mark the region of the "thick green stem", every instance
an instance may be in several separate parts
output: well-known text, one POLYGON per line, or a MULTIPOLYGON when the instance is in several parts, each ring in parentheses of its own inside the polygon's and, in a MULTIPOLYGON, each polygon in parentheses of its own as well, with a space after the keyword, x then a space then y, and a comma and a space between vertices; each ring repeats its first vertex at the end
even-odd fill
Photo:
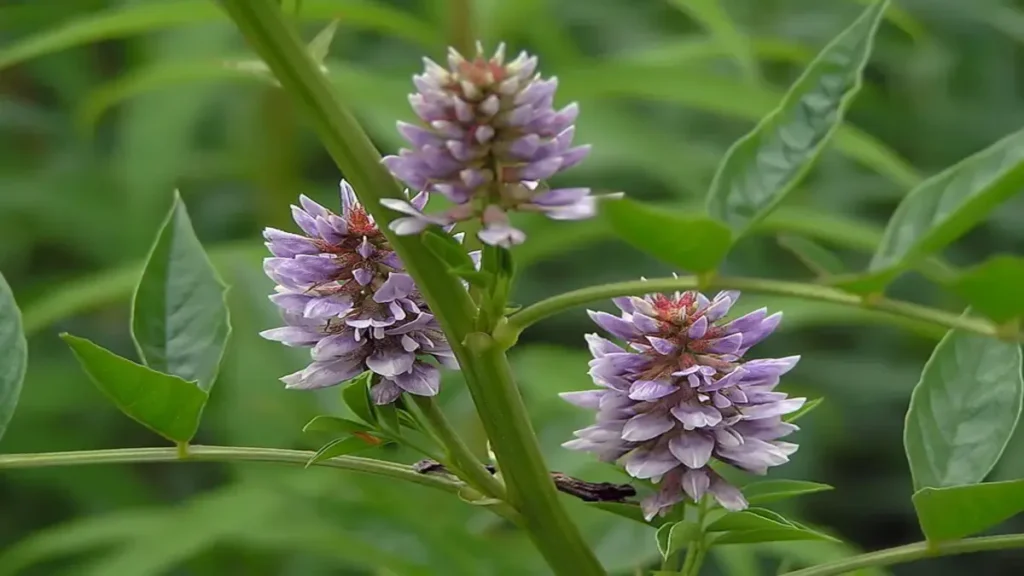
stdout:
POLYGON ((505 488, 499 480, 484 468, 483 464, 477 459, 448 421, 434 399, 420 396, 412 396, 429 426, 445 447, 450 457, 453 468, 459 472, 463 479, 491 498, 505 499, 505 488))
POLYGON ((876 568, 931 558, 984 551, 1024 548, 1024 534, 972 538, 944 543, 933 543, 921 542, 856 556, 821 565, 785 573, 785 576, 836 576, 864 568, 876 568))
MULTIPOLYGON (((85 451, 0 455, 0 469, 52 467, 103 464, 157 462, 191 462, 195 461, 224 462, 251 461, 292 464, 304 466, 315 453, 308 451, 247 447, 233 447, 192 445, 187 448, 187 454, 183 458, 176 447, 118 449, 85 451)), ((418 473, 408 466, 374 459, 350 456, 340 456, 318 462, 315 466, 332 467, 399 479, 457 494, 463 484, 440 476, 418 473)))
MULTIPOLYGON (((796 297, 870 309, 951 329, 959 329, 994 337, 1005 337, 994 324, 984 319, 967 317, 915 304, 881 298, 868 302, 860 296, 823 286, 765 279, 726 277, 715 277, 707 280, 707 289, 732 289, 796 297)), ((585 288, 561 294, 538 302, 523 309, 510 317, 507 324, 498 327, 494 336, 504 345, 511 345, 525 328, 543 319, 566 309, 594 301, 628 295, 641 295, 646 293, 698 289, 699 279, 693 275, 674 278, 660 278, 607 284, 585 288)), ((1018 333, 1014 339, 1021 340, 1024 336, 1018 333)))
POLYGON ((502 474, 506 481, 509 501, 521 514, 532 539, 557 574, 576 576, 604 575, 605 572, 558 500, 558 495, 540 451, 526 408, 513 380, 510 367, 503 351, 488 334, 474 333, 467 336, 465 343, 472 359, 471 374, 474 383, 470 387, 502 474))

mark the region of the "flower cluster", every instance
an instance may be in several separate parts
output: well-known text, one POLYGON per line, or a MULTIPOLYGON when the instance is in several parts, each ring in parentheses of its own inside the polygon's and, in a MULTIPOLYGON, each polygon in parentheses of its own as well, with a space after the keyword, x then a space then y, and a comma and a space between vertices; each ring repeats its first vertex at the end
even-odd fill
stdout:
POLYGON ((522 53, 512 61, 505 63, 503 44, 492 58, 486 58, 478 44, 476 56, 469 61, 453 49, 449 51, 448 70, 427 58, 425 72, 413 78, 418 92, 409 96, 412 107, 426 127, 399 122, 398 129, 413 147, 383 160, 394 176, 416 190, 441 193, 456 205, 441 213, 426 215, 421 208, 396 199, 384 199, 385 206, 408 215, 390 224, 398 234, 417 234, 430 224, 445 225, 478 217, 483 223, 478 238, 488 244, 506 247, 523 242, 526 234, 510 225, 507 210, 538 211, 553 219, 585 219, 595 214, 594 198, 588 188, 547 189, 543 181, 585 159, 590 146, 572 146, 578 109, 575 103, 556 111, 552 105, 558 79, 542 80, 536 70, 538 58, 522 53))
MULTIPOLYGON (((409 275, 376 224, 359 203, 350 185, 341 181, 341 214, 336 214, 305 196, 300 197, 300 206, 292 206, 292 216, 304 235, 269 228, 263 233, 273 257, 264 260, 264 271, 278 286, 270 298, 282 311, 286 326, 261 332, 261 336, 290 346, 311 347, 312 363, 305 369, 282 378, 289 389, 313 389, 332 386, 370 370, 378 376, 370 394, 378 405, 395 401, 403 391, 428 397, 439 392, 440 374, 437 367, 423 360, 430 356, 446 367, 458 368, 452 350, 409 275)), ((427 202, 426 192, 411 199, 411 205, 421 207, 427 202)))
POLYGON ((740 294, 735 291, 720 292, 712 301, 694 290, 670 295, 661 294, 615 299, 622 316, 592 311, 591 318, 604 330, 628 343, 629 351, 595 334, 586 336, 593 356, 590 373, 599 390, 566 393, 561 396, 577 406, 597 410, 596 424, 575 432, 577 438, 564 444, 567 448, 590 451, 606 462, 622 460, 629 475, 661 484, 658 492, 641 502, 647 519, 666 513, 687 495, 695 501, 710 492, 724 508, 737 511, 748 505, 740 492, 709 467, 712 458, 752 473, 764 474, 769 467, 785 463, 798 446, 778 440, 798 429, 781 417, 800 408, 805 401, 774 390, 781 376, 793 368, 800 357, 743 360, 744 354, 774 331, 781 319, 781 312, 769 316, 764 308, 728 322, 721 321, 740 294))

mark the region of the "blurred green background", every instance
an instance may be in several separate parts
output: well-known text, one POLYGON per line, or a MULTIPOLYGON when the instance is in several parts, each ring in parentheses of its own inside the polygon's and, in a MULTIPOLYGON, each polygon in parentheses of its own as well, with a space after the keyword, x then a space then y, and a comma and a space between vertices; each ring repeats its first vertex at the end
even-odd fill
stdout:
MULTIPOLYGON (((118 413, 88 381, 56 334, 67 329, 133 358, 127 327, 129 289, 175 188, 180 188, 200 237, 229 283, 234 334, 197 443, 315 448, 326 439, 300 433, 302 425, 316 414, 343 412, 336 389, 315 393, 286 392, 276 378, 303 366, 305 355, 259 339, 256 332, 278 324, 260 267, 262 226, 291 228, 287 208, 301 192, 334 206, 340 174, 277 88, 224 68, 223 61, 253 58, 238 34, 210 0, 5 0, 0 3, 0 267, 15 290, 30 334, 30 366, 20 407, 0 448, 5 453, 162 445, 162 441, 118 413)), ((441 60, 447 43, 465 39, 467 17, 489 48, 500 42, 539 54, 542 72, 562 81, 557 103, 581 102, 578 140, 595 146, 589 161, 559 177, 563 183, 615 190, 684 210, 696 210, 725 148, 770 109, 816 51, 855 17, 864 3, 853 0, 304 0, 300 20, 307 39, 335 16, 342 22, 327 63, 339 91, 351 101, 384 153, 399 146, 393 122, 412 116, 404 99, 424 54, 441 60)), ((527 540, 485 511, 416 486, 331 470, 299 470, 264 464, 153 464, 149 465, 6 471, 0 474, 0 574, 104 575, 547 574, 527 540)), ((852 269, 863 266, 894 206, 915 182, 1023 125, 1024 3, 992 0, 900 0, 890 11, 847 125, 795 196, 728 259, 726 273, 807 280, 812 276, 777 242, 781 234, 807 235, 834 250, 852 269)), ((850 544, 793 543, 716 549, 705 574, 755 576, 921 539, 910 503, 911 483, 902 448, 902 425, 910 391, 940 332, 913 323, 895 327, 869 312, 748 294, 740 305, 785 310, 782 332, 754 352, 762 356, 804 355, 786 384, 790 392, 827 400, 802 422, 799 453, 771 476, 828 482, 837 488, 778 508, 829 531, 850 544)), ((583 333, 594 330, 581 309, 531 328, 511 356, 551 468, 593 480, 622 478, 614 469, 558 447, 591 416, 559 401, 556 392, 589 387, 583 333)), ((559 223, 527 217, 528 243, 515 251, 522 271, 513 299, 522 303, 588 284, 673 272, 615 240, 597 222, 559 223)), ((657 558, 653 530, 565 499, 611 572, 638 575, 657 558)), ((945 253, 950 262, 966 266, 996 252, 1024 253, 1024 197, 1018 197, 945 253)), ((891 570, 898 575, 1012 574, 1024 570, 1020 552, 934 560, 891 570)), ((482 455, 486 446, 457 373, 444 385, 444 407, 482 455)), ((898 296, 956 311, 964 305, 910 273, 890 290, 898 296)), ((996 479, 1024 478, 1024 435, 1019 434, 993 475, 996 479)), ((412 463, 416 455, 384 448, 377 456, 412 463)))

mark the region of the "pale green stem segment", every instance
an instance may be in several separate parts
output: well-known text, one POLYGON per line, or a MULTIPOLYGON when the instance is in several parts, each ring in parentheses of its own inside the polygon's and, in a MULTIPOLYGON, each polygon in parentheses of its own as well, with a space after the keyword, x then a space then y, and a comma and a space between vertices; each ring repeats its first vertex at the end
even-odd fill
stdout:
MULTIPOLYGON (((293 464, 304 466, 315 454, 309 451, 263 448, 190 445, 184 457, 176 447, 139 448, 24 454, 0 455, 0 469, 29 468, 126 463, 190 461, 236 462, 248 461, 293 464)), ((331 467, 399 479, 457 494, 463 483, 442 476, 418 473, 408 466, 374 459, 351 456, 341 456, 317 462, 315 466, 331 467)))
MULTIPOLYGON (((472 330, 475 308, 462 286, 416 236, 399 237, 386 227, 396 215, 379 204, 380 198, 400 196, 396 182, 381 164, 379 154, 350 111, 345 107, 306 51, 305 46, 286 22, 274 0, 224 0, 220 3, 299 108, 310 118, 324 145, 389 240, 445 332, 466 377, 467 385, 482 418, 507 486, 511 505, 521 513, 532 540, 558 576, 593 576, 606 574, 560 503, 514 383, 509 376, 507 362, 500 348, 486 361, 466 349, 463 343, 472 330)), ((486 334, 470 335, 491 341, 486 334)))
POLYGON ((572 547, 562 549, 557 553, 544 553, 555 573, 578 576, 600 575, 605 572, 558 500, 558 495, 548 469, 544 461, 525 406, 512 377, 511 369, 503 350, 488 334, 472 333, 467 336, 465 343, 472 358, 475 379, 484 385, 473 390, 482 421, 499 463, 500 471, 506 481, 509 503, 522 514, 526 528, 537 547, 546 552, 557 541, 557 547, 572 547))
POLYGON ((855 556, 816 566, 785 573, 785 576, 835 576, 866 568, 877 568, 932 558, 976 552, 1024 548, 1024 534, 981 537, 941 543, 933 543, 921 542, 855 556))
POLYGON ((426 421, 433 432, 446 448, 453 465, 475 487, 491 498, 502 499, 506 497, 504 485, 494 476, 488 472, 460 437, 442 412, 434 399, 420 396, 412 396, 426 421))
POLYGON ((569 308, 599 300, 623 296, 638 296, 649 293, 699 289, 704 290, 724 290, 729 289, 796 297, 870 309, 941 326, 948 329, 958 329, 989 336, 1019 340, 1024 339, 1021 333, 1006 334, 994 324, 984 319, 967 317, 911 303, 881 298, 867 298, 825 286, 765 279, 728 277, 699 278, 695 276, 683 276, 676 278, 662 278, 614 283, 584 288, 554 296, 531 305, 512 315, 507 322, 496 329, 495 337, 504 346, 511 346, 524 329, 537 322, 569 308))

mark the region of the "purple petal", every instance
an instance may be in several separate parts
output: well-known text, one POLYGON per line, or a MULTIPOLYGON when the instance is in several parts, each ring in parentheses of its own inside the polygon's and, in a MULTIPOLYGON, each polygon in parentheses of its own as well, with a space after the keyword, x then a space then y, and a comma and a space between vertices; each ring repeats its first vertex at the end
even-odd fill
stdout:
POLYGON ((300 327, 286 326, 267 330, 260 332, 260 336, 266 339, 279 342, 289 346, 312 346, 325 336, 318 332, 314 332, 300 327))
POLYGON ((320 319, 341 317, 353 309, 352 300, 348 296, 338 295, 339 296, 321 297, 317 297, 309 300, 303 310, 303 315, 307 318, 315 318, 320 319))
POLYGON ((374 276, 373 272, 365 268, 357 268, 352 271, 353 277, 358 284, 362 286, 368 285, 372 280, 374 276))
POLYGON ((337 360, 326 362, 314 362, 302 371, 291 374, 281 378, 288 389, 309 390, 332 386, 352 378, 363 372, 364 368, 360 361, 354 361, 346 356, 337 360))
POLYGON ((717 501, 726 509, 732 511, 739 511, 747 508, 748 504, 739 489, 729 484, 723 479, 716 477, 711 483, 709 490, 714 496, 717 501))
POLYGON ((742 334, 733 334, 724 337, 707 341, 709 345, 708 352, 719 354, 735 354, 744 343, 742 334))
POLYGON ((314 218, 309 214, 297 206, 292 206, 291 208, 292 216, 297 225, 309 236, 317 236, 318 232, 314 218))
POLYGON ((537 195, 530 199, 530 203, 542 206, 565 206, 575 204, 590 194, 590 188, 564 188, 560 189, 553 189, 537 195))
POLYGON ((695 320, 689 328, 687 332, 687 336, 692 339, 699 339, 703 338, 707 331, 709 324, 707 316, 702 316, 695 320))
POLYGON ((319 250, 308 237, 290 233, 273 228, 266 228, 262 234, 268 241, 266 245, 274 256, 289 258, 293 257, 299 254, 317 254, 319 250))
POLYGON ((681 403, 671 409, 671 413, 681 422, 686 430, 690 430, 714 426, 722 421, 722 416, 720 411, 713 407, 691 401, 681 403))
POLYGON ((374 404, 381 405, 390 404, 399 398, 403 390, 392 381, 387 379, 383 379, 371 388, 370 394, 374 404))
POLYGON ((585 334, 585 339, 588 345, 591 355, 597 358, 613 353, 625 353, 625 350, 612 342, 595 334, 585 334))
POLYGON ((627 340, 640 337, 642 335, 638 330, 635 325, 623 319, 604 312, 587 311, 593 321, 606 331, 622 339, 627 340))
POLYGON ((660 413, 649 413, 636 416, 627 421, 623 428, 622 437, 623 440, 640 442, 654 438, 671 429, 675 426, 674 421, 668 415, 660 413))
POLYGON ((666 451, 662 452, 637 451, 628 456, 625 462, 626 471, 632 476, 639 479, 647 479, 663 475, 673 469, 680 465, 677 459, 666 451))
POLYGON ((710 485, 710 478, 707 472, 700 470, 688 470, 682 474, 681 484, 683 489, 690 497, 694 502, 698 502, 704 496, 710 485))
POLYGON ((630 385, 629 398, 639 401, 653 401, 671 394, 678 391, 678 387, 669 383, 647 380, 639 380, 630 385))
POLYGON ((696 432, 683 432, 670 440, 668 446, 671 453, 683 464, 692 469, 702 468, 708 463, 716 442, 710 437, 704 434, 696 432))
POLYGON ((558 394, 561 398, 579 407, 596 410, 598 409, 601 398, 609 392, 602 390, 589 390, 585 391, 566 392, 558 394))
POLYGON ((412 394, 423 396, 433 396, 438 393, 440 384, 440 371, 434 366, 421 362, 416 362, 413 366, 412 370, 396 376, 394 378, 395 383, 404 390, 412 394))
POLYGON ((746 420, 754 420, 779 416, 794 412, 802 407, 806 401, 806 398, 795 398, 777 402, 743 407, 740 411, 746 420))
POLYGON ((391 302, 400 298, 405 298, 415 290, 415 285, 413 279, 408 274, 391 272, 387 279, 373 295, 374 302, 382 303, 391 302))
POLYGON ((386 378, 393 378, 400 374, 409 372, 412 367, 415 360, 415 355, 399 348, 377 348, 370 356, 366 358, 366 365, 374 372, 386 378))

